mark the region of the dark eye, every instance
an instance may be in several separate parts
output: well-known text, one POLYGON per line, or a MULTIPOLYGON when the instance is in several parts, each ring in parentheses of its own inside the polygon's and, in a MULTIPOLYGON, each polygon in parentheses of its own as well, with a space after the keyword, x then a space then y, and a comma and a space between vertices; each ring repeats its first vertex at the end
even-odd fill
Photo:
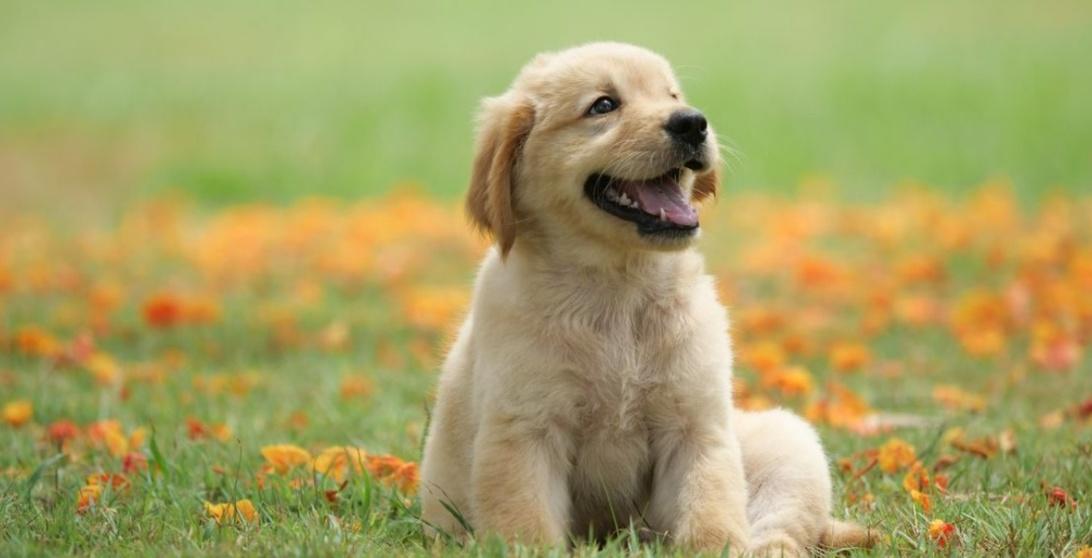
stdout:
POLYGON ((597 115, 609 113, 617 109, 620 103, 612 97, 606 96, 602 96, 595 100, 589 109, 587 115, 597 115))

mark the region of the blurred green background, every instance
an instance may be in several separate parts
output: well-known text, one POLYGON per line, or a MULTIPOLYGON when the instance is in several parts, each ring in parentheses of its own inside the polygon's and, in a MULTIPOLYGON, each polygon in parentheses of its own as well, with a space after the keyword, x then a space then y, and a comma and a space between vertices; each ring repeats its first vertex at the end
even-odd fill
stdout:
POLYGON ((1087 192, 1092 184, 1092 7, 1087 0, 964 2, 803 1, 666 3, 510 2, 272 2, 143 0, 83 2, 0 2, 0 183, 8 210, 111 206, 175 191, 206 205, 255 200, 283 201, 305 195, 370 196, 408 182, 429 193, 454 198, 463 190, 471 153, 471 122, 478 98, 502 91, 523 63, 535 53, 597 39, 629 40, 661 52, 673 61, 692 102, 707 112, 723 139, 740 152, 726 183, 729 190, 793 188, 803 176, 818 174, 834 179, 848 195, 875 195, 908 178, 958 192, 996 175, 1010 177, 1025 199, 1056 188, 1087 192))

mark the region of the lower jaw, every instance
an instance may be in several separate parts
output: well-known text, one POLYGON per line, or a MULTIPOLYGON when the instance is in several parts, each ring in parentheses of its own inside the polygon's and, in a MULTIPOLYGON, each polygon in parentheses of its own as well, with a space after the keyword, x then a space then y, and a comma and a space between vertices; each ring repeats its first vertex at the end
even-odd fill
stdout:
POLYGON ((608 216, 633 225, 641 237, 652 240, 668 240, 689 238, 695 236, 699 229, 698 225, 687 227, 678 225, 669 221, 663 220, 650 216, 646 219, 631 219, 616 214, 596 204, 597 209, 608 216))
POLYGON ((699 231, 697 226, 686 228, 682 228, 671 224, 665 225, 660 225, 656 223, 635 223, 638 233, 643 237, 659 239, 681 239, 693 237, 699 231))

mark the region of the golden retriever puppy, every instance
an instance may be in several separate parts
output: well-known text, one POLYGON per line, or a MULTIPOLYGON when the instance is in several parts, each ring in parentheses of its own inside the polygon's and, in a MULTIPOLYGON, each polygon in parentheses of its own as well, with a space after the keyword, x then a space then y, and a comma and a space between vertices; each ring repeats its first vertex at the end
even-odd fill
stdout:
POLYGON ((431 531, 501 536, 509 540, 562 545, 579 536, 600 539, 628 526, 661 534, 674 544, 692 549, 798 555, 821 543, 840 545, 867 542, 865 530, 830 519, 831 489, 826 457, 812 428, 788 412, 745 413, 732 409, 729 322, 693 244, 700 231, 695 203, 716 193, 719 159, 716 137, 701 113, 687 105, 669 64, 660 56, 636 46, 600 42, 537 57, 525 67, 505 94, 484 101, 467 205, 472 220, 497 240, 478 273, 471 309, 444 364, 422 466, 422 511, 431 531))

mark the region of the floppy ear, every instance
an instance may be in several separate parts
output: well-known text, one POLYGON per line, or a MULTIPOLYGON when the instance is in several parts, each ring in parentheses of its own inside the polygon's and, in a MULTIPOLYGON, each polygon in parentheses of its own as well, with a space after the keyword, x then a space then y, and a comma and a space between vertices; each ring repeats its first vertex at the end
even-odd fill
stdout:
POLYGON ((720 179, 719 161, 712 165, 709 169, 696 176, 692 191, 692 198, 696 201, 700 202, 707 198, 716 196, 720 179))
POLYGON ((484 100, 480 114, 476 153, 473 165, 466 205, 470 218, 477 227, 492 234, 500 247, 502 256, 506 256, 515 241, 516 227, 513 202, 514 188, 514 168, 524 141, 530 132, 534 122, 534 107, 526 100, 513 98, 508 95, 484 100))

